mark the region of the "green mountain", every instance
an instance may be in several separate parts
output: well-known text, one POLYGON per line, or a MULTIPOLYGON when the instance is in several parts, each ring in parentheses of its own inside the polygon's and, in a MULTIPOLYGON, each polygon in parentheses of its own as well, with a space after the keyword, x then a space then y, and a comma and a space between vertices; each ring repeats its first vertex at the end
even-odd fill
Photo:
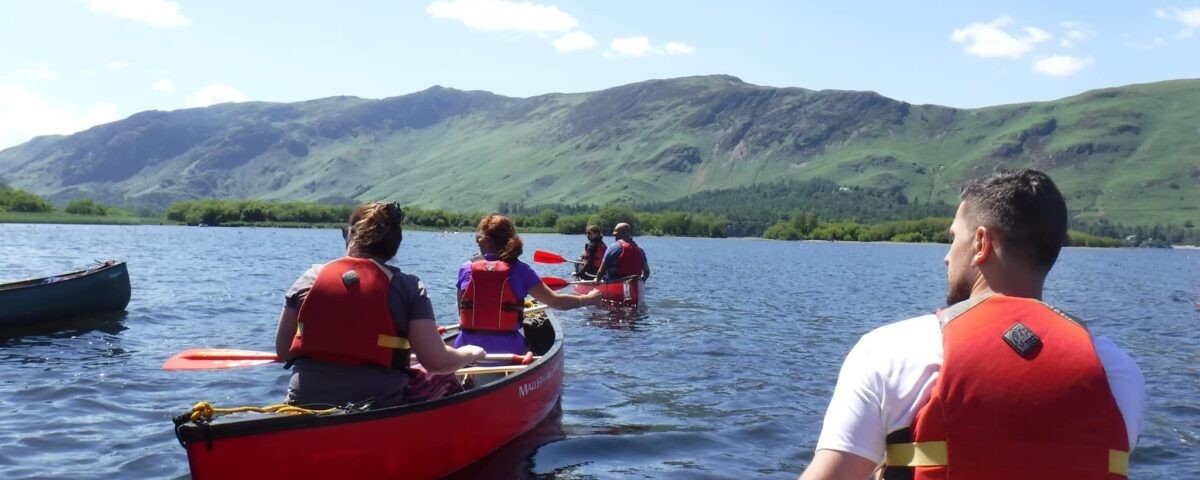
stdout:
POLYGON ((1141 226, 1200 219, 1200 80, 1181 80, 1097 90, 1055 101, 969 109, 909 104, 869 92, 762 87, 726 75, 645 81, 596 92, 517 98, 437 87, 407 95, 377 100, 337 97, 294 103, 249 102, 167 112, 149 111, 68 136, 47 136, 0 152, 0 179, 59 203, 79 196, 126 207, 162 207, 173 201, 202 198, 250 198, 276 200, 384 199, 455 210, 488 210, 505 201, 532 204, 670 201, 703 191, 821 177, 843 184, 901 189, 913 202, 955 201, 961 179, 1004 167, 1030 166, 1049 171, 1066 194, 1075 215, 1141 226))

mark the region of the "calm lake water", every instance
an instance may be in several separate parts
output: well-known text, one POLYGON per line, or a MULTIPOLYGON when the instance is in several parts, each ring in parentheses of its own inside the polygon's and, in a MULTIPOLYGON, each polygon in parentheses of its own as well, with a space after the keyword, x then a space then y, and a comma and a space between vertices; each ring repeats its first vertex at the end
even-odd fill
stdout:
MULTIPOLYGON (((640 238, 653 267, 646 310, 634 318, 588 308, 558 314, 566 329, 566 373, 560 411, 530 433, 460 475, 469 478, 795 478, 808 462, 842 358, 860 335, 879 325, 932 311, 944 300, 944 246, 659 238, 640 238)), ((187 478, 186 454, 174 438, 170 418, 202 399, 220 406, 268 405, 284 396, 288 373, 277 365, 219 371, 166 372, 159 367, 168 356, 191 347, 219 347, 270 350, 284 290, 310 265, 340 256, 342 242, 338 230, 254 229, 141 226, 0 225, 0 281, 62 273, 108 258, 128 260, 134 293, 126 315, 68 326, 65 330, 0 339, 0 478, 187 478)), ((1066 249, 1049 280, 1046 301, 1090 321, 1094 332, 1111 338, 1136 359, 1146 376, 1150 400, 1147 427, 1132 458, 1131 478, 1192 478, 1200 469, 1200 298, 1200 250, 1077 249, 1066 249)), ((456 266, 474 253, 473 235, 409 232, 394 264, 426 281, 441 324, 453 323, 456 266)), ((536 248, 574 256, 584 236, 524 235, 528 260, 536 248)), ((568 276, 568 266, 534 265, 543 275, 568 276)))

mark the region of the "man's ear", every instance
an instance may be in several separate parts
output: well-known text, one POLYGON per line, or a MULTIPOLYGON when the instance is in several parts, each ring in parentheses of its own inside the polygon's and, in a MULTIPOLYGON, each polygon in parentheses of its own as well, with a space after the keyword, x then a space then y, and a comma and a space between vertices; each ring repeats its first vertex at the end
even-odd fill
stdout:
POLYGON ((971 264, 977 266, 983 264, 993 256, 995 245, 994 245, 991 232, 985 226, 980 226, 976 228, 972 241, 972 245, 974 252, 971 264))

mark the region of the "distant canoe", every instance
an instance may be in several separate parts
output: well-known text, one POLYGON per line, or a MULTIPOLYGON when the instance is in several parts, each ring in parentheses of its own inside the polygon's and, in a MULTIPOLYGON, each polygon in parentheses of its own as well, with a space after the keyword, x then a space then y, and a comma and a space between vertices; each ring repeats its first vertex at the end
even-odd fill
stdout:
POLYGON ((609 303, 627 307, 637 307, 642 301, 644 286, 644 281, 638 276, 629 276, 612 281, 601 283, 576 283, 572 284, 574 293, 583 295, 597 289, 601 291, 601 298, 609 303))
POLYGON ((85 314, 123 311, 130 300, 131 290, 129 277, 125 262, 110 261, 93 268, 52 276, 0 284, 0 328, 31 327, 43 322, 85 314))

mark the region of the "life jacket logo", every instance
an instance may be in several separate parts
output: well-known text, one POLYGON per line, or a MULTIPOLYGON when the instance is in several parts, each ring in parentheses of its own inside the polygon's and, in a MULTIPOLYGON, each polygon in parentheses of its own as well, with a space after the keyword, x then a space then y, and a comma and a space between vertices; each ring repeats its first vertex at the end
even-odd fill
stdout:
POLYGON ((1034 356, 1040 348, 1042 343, 1039 337, 1035 333, 1022 323, 1017 322, 1004 333, 1002 337, 1021 357, 1028 359, 1034 356))
POLYGON ((490 272, 495 270, 496 267, 494 262, 489 262, 484 265, 485 270, 490 272))

